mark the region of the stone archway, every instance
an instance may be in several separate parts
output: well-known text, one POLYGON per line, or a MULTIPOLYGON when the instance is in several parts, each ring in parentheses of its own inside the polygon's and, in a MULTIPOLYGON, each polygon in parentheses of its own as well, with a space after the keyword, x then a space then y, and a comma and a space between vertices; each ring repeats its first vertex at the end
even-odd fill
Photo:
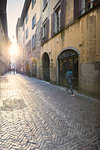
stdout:
POLYGON ((37 63, 35 59, 33 59, 32 62, 32 75, 33 77, 37 77, 37 63))
POLYGON ((43 75, 43 79, 47 81, 50 81, 50 60, 48 54, 45 52, 42 57, 42 63, 43 75))
POLYGON ((65 75, 67 70, 69 66, 72 68, 74 78, 73 83, 73 87, 74 89, 78 89, 78 53, 75 51, 71 49, 68 49, 63 51, 59 54, 58 59, 58 84, 65 86, 66 86, 67 83, 66 82, 65 75))

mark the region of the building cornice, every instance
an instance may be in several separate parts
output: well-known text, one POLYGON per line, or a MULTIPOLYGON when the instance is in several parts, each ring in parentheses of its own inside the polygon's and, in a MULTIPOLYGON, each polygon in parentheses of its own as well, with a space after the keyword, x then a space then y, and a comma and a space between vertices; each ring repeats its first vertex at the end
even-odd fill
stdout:
POLYGON ((32 0, 25 0, 25 1, 22 12, 21 16, 22 24, 23 24, 25 17, 30 5, 31 1, 32 0))

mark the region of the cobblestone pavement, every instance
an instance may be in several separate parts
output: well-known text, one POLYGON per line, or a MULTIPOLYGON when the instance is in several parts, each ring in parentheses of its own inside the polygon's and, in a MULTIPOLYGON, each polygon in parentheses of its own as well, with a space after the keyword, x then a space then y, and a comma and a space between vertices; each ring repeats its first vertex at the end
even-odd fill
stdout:
POLYGON ((96 100, 87 99, 83 97, 78 96, 72 97, 68 94, 66 94, 63 90, 58 87, 44 81, 17 74, 16 75, 10 74, 1 77, 0 86, 0 145, 0 150, 100 150, 100 101, 96 100))

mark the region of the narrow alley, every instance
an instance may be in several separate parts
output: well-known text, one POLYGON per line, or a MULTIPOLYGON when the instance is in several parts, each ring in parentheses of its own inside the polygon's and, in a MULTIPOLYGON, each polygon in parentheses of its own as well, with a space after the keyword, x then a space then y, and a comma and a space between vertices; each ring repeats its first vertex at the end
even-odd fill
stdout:
POLYGON ((0 82, 0 141, 0 150, 99 150, 100 148, 100 101, 87 98, 77 95, 75 97, 71 97, 70 94, 66 94, 64 90, 57 86, 51 84, 47 82, 26 76, 18 74, 9 74, 9 73, 1 77, 0 82))

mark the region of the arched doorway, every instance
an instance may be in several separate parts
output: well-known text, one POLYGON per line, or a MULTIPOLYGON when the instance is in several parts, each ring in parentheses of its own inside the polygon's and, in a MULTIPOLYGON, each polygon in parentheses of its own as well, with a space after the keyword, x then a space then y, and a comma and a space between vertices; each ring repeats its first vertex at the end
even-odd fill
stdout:
POLYGON ((30 75, 30 66, 28 60, 25 65, 26 70, 26 74, 29 75, 30 75))
POLYGON ((33 59, 32 62, 32 76, 35 77, 37 76, 37 63, 35 59, 33 59))
POLYGON ((73 83, 73 87, 74 89, 78 89, 78 53, 76 51, 72 50, 64 50, 63 53, 62 51, 58 57, 58 80, 60 81, 58 81, 60 85, 66 86, 67 83, 66 82, 65 75, 67 70, 69 66, 72 68, 74 78, 73 83))
POLYGON ((49 57, 47 53, 44 53, 42 58, 42 62, 43 72, 43 79, 47 81, 50 81, 50 62, 49 57))

